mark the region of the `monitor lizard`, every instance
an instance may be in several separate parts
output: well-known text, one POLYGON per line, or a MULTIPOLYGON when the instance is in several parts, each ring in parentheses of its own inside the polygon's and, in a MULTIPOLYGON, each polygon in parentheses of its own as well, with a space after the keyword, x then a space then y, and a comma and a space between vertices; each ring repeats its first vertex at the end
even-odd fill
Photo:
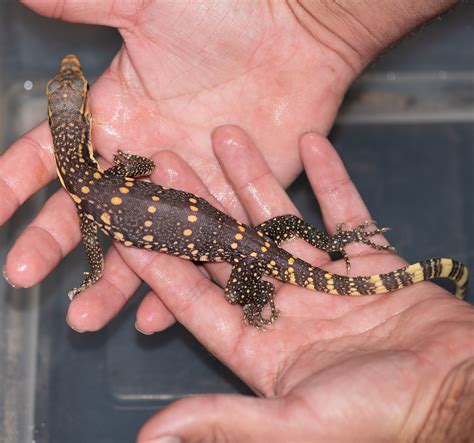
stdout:
POLYGON ((315 247, 327 252, 341 252, 349 270, 350 262, 344 248, 350 242, 362 242, 378 250, 394 250, 389 246, 374 244, 369 237, 385 232, 388 228, 365 230, 372 222, 366 222, 353 229, 344 230, 341 225, 332 237, 293 215, 278 216, 253 227, 238 221, 216 208, 199 196, 137 179, 151 174, 155 163, 144 157, 119 151, 114 156, 114 165, 104 171, 95 159, 91 141, 91 117, 87 107, 88 85, 77 57, 70 54, 62 59, 59 72, 47 85, 49 123, 51 128, 58 177, 62 185, 74 201, 77 209, 84 248, 90 268, 85 274, 83 283, 69 292, 71 299, 99 280, 103 273, 104 259, 98 236, 98 230, 124 245, 171 254, 197 262, 228 262, 232 268, 225 290, 225 297, 230 303, 242 305, 245 323, 261 328, 273 322, 279 316, 274 301, 274 285, 261 277, 267 276, 309 289, 335 295, 359 296, 391 292, 422 281, 440 277, 450 278, 456 285, 456 297, 463 298, 467 286, 468 270, 463 264, 448 258, 431 259, 419 262, 388 273, 353 277, 335 274, 314 266, 296 257, 280 247, 282 243, 294 237, 300 237, 315 247), (267 305, 271 313, 265 318, 262 312, 267 305))

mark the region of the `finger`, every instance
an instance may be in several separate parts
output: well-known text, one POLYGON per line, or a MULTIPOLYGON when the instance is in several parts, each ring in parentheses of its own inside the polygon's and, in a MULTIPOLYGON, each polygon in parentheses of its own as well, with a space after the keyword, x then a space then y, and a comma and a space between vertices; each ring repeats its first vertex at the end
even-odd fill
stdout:
MULTIPOLYGON (((354 227, 367 220, 371 220, 371 216, 360 195, 350 177, 341 159, 329 141, 319 133, 307 133, 301 137, 300 144, 301 157, 310 183, 320 206, 328 232, 334 233, 338 224, 343 223, 350 227, 354 227)), ((375 251, 369 247, 361 244, 350 244, 351 252, 364 251, 375 251)), ((381 234, 371 238, 377 243, 388 244, 381 234)))
POLYGON ((5 223, 24 202, 32 195, 51 181, 55 175, 55 169, 54 158, 52 154, 52 143, 50 131, 48 125, 44 122, 12 144, 0 158, 0 192, 2 204, 0 206, 0 226, 5 223))
POLYGON ((324 136, 316 133, 307 133, 301 137, 300 143, 301 147, 301 154, 309 181, 320 205, 326 226, 330 232, 335 232, 337 224, 344 223, 355 226, 364 221, 370 219, 370 214, 361 197, 348 174, 344 164, 331 144, 324 136))
POLYGON ((21 0, 22 3, 39 14, 49 17, 77 23, 81 23, 96 24, 117 27, 123 27, 134 22, 143 10, 141 6, 143 2, 130 0, 125 2, 86 0, 77 1, 75 0, 51 0, 47 1, 41 0, 21 0))
MULTIPOLYGON (((142 427, 137 438, 137 443, 149 443, 161 441, 184 441, 188 442, 209 441, 248 442, 293 441, 307 441, 308 435, 289 420, 281 420, 284 415, 283 402, 279 399, 264 399, 232 395, 219 394, 182 399, 165 408, 153 417, 142 427)), ((304 422, 305 417, 299 417, 298 423, 304 422)))
POLYGON ((10 282, 17 287, 30 287, 42 281, 77 244, 80 240, 79 222, 73 202, 63 190, 58 190, 45 204, 39 213, 29 226, 24 230, 7 255, 4 271, 10 282))
MULTIPOLYGON (((298 211, 272 173, 264 159, 250 138, 240 128, 233 126, 225 126, 215 130, 212 137, 215 154, 231 184, 254 224, 260 223, 278 215, 293 214, 300 216, 298 211), (239 165, 238 169, 234 165, 239 165)), ((295 240, 284 246, 285 248, 312 263, 320 263, 328 260, 328 255, 324 252, 310 246, 302 240, 295 240)))
POLYGON ((144 297, 139 306, 137 313, 137 320, 135 326, 138 331, 146 335, 149 335, 166 329, 174 324, 176 320, 172 313, 169 311, 160 299, 154 292, 150 291, 144 297))
POLYGON ((278 214, 297 213, 297 210, 277 181, 263 158, 259 153, 254 144, 243 130, 236 126, 224 126, 218 128, 213 132, 212 137, 214 152, 227 177, 247 211, 252 223, 258 224, 278 214))

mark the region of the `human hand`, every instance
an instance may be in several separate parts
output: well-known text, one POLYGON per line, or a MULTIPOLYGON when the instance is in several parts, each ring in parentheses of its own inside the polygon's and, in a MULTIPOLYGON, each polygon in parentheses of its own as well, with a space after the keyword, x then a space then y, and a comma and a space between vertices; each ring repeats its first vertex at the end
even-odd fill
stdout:
MULTIPOLYGON (((183 399, 164 409, 145 425, 138 438, 139 443, 154 441, 163 436, 178 436, 184 441, 272 441, 276 442, 347 441, 348 435, 352 441, 465 441, 472 430, 471 414, 474 385, 474 309, 432 283, 420 283, 388 295, 355 298, 330 296, 286 284, 277 285, 276 303, 281 315, 269 332, 262 332, 243 324, 240 307, 229 305, 224 299, 222 290, 188 262, 173 257, 126 248, 119 248, 121 255, 138 275, 147 282, 174 316, 200 340, 203 345, 249 385, 261 398, 230 395, 209 395, 183 399), (172 275, 187 276, 178 281, 172 275)), ((213 135, 214 151, 252 223, 256 224, 276 215, 298 213, 246 134, 234 127, 219 128, 213 135)), ((325 137, 312 133, 301 137, 300 150, 307 175, 320 205, 328 232, 333 233, 339 221, 344 220, 353 226, 371 217, 335 152, 325 137)), ((393 270, 405 264, 401 258, 389 253, 381 253, 363 245, 354 244, 349 247, 353 275, 366 275, 393 270)), ((192 184, 188 190, 210 199, 203 184, 184 162, 172 154, 162 154, 168 176, 176 177, 173 185, 183 186, 180 177, 192 184)), ((345 261, 330 262, 326 254, 309 246, 301 240, 293 240, 287 247, 292 253, 332 272, 345 273, 345 261)), ((219 267, 212 276, 219 284, 224 284, 229 272, 219 267)))
MULTIPOLYGON (((441 1, 424 12, 412 6, 408 14, 399 4, 395 11, 383 4, 379 9, 359 1, 342 11, 336 3, 315 2, 302 5, 283 2, 215 2, 206 9, 201 2, 149 2, 41 1, 27 0, 25 4, 42 14, 67 20, 107 25, 119 28, 125 44, 106 71, 90 90, 90 106, 93 117, 93 141, 96 150, 107 162, 119 148, 152 158, 165 148, 178 153, 198 172, 211 192, 233 215, 239 216, 243 211, 212 152, 209 136, 210 130, 220 124, 233 122, 247 129, 258 144, 280 183, 287 186, 302 167, 296 147, 298 134, 313 128, 325 134, 331 126, 338 107, 348 86, 375 54, 432 14, 439 13, 454 1, 441 1)), ((18 240, 8 257, 4 273, 14 285, 30 287, 40 282, 79 241, 75 208, 62 191, 50 199, 37 217, 18 240)), ((49 129, 45 122, 15 143, 0 159, 0 193, 2 197, 0 224, 5 222, 25 200, 54 178, 55 172, 49 129)), ((72 304, 67 318, 76 330, 97 330, 113 317, 135 290, 140 281, 113 250, 106 260, 106 273, 101 282, 72 304)))

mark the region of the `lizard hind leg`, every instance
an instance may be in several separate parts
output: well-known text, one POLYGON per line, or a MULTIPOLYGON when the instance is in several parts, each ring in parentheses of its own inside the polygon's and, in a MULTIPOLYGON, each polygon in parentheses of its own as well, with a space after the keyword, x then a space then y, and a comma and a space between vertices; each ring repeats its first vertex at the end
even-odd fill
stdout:
POLYGON ((347 270, 349 271, 351 267, 349 258, 344 248, 347 244, 356 242, 365 244, 378 251, 383 251, 396 252, 396 250, 393 246, 376 244, 369 239, 372 237, 380 234, 382 235, 390 230, 388 227, 378 228, 368 231, 365 229, 371 225, 375 225, 376 222, 372 220, 368 220, 363 222, 354 228, 350 229, 344 229, 344 224, 337 224, 336 233, 331 238, 330 247, 329 252, 340 252, 346 263, 347 270))
POLYGON ((228 302, 232 304, 238 304, 242 306, 244 315, 244 322, 259 329, 263 329, 274 322, 279 315, 274 303, 275 287, 271 282, 261 280, 262 272, 257 270, 253 265, 245 269, 240 263, 233 266, 231 274, 225 289, 225 295, 228 302), (263 311, 268 304, 270 311, 270 316, 266 318, 263 315, 263 311))
POLYGON ((109 176, 138 177, 144 177, 149 175, 153 172, 155 165, 153 161, 145 157, 127 153, 119 150, 113 155, 114 165, 106 170, 105 174, 109 176))
POLYGON ((344 249, 347 244, 355 242, 363 243, 377 250, 381 250, 394 252, 396 250, 391 246, 379 245, 371 241, 370 237, 387 232, 389 228, 377 228, 370 231, 364 230, 369 226, 375 222, 369 221, 364 222, 352 229, 345 230, 342 223, 338 225, 336 233, 331 236, 319 230, 302 219, 289 213, 288 215, 278 216, 268 220, 255 227, 255 229, 275 241, 278 245, 295 237, 301 238, 313 246, 326 252, 336 252, 340 253, 346 262, 347 269, 350 270, 350 261, 348 256, 344 249))

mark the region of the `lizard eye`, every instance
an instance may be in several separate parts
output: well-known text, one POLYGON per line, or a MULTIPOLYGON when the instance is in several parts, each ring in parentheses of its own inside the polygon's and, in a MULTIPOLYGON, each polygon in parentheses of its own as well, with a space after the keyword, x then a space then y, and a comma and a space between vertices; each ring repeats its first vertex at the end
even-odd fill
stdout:
POLYGON ((50 94, 54 93, 59 86, 60 86, 60 82, 54 79, 50 81, 49 80, 47 87, 47 92, 50 94))
POLYGON ((84 81, 81 79, 75 79, 73 85, 74 83, 74 90, 75 88, 78 92, 83 90, 84 86, 84 81))

